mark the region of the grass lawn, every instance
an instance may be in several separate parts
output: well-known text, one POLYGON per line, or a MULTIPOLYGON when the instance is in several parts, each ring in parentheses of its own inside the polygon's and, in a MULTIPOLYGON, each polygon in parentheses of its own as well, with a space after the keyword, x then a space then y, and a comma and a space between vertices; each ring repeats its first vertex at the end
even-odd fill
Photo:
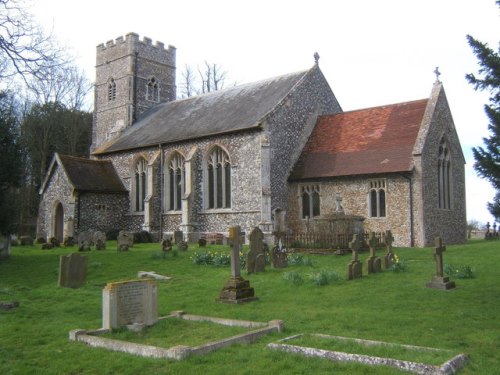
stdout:
MULTIPOLYGON (((20 307, 5 311, 0 309, 0 374, 196 374, 299 374, 400 374, 396 369, 333 362, 316 358, 307 358, 266 349, 268 343, 299 333, 317 333, 444 349, 454 353, 464 352, 470 354, 470 362, 460 374, 498 374, 500 342, 500 281, 499 277, 500 241, 475 240, 460 246, 447 246, 443 263, 472 267, 475 277, 471 279, 452 278, 458 287, 450 292, 425 288, 435 272, 431 249, 394 249, 398 256, 407 263, 407 271, 365 275, 361 280, 345 281, 346 271, 350 256, 316 255, 307 256, 307 265, 291 265, 285 269, 272 269, 269 265, 264 273, 247 275, 244 270, 241 275, 249 280, 259 300, 248 304, 232 305, 216 303, 220 290, 230 275, 229 266, 195 265, 191 258, 195 252, 204 251, 196 245, 174 257, 170 254, 164 259, 158 256, 160 244, 137 244, 130 251, 117 253, 115 242, 108 242, 108 250, 83 253, 88 259, 87 285, 78 289, 61 288, 57 286, 59 257, 77 251, 75 247, 40 251, 40 245, 32 247, 12 247, 10 260, 0 261, 0 301, 19 301, 20 307), (192 314, 266 322, 275 319, 284 319, 286 331, 265 336, 254 344, 234 345, 203 356, 194 356, 182 361, 143 358, 92 347, 68 340, 68 332, 73 329, 95 329, 101 327, 102 290, 106 283, 134 279, 139 271, 153 271, 173 278, 158 285, 158 315, 164 316, 177 309, 192 314), (339 274, 340 279, 330 278, 326 285, 319 286, 317 280, 323 270, 323 275, 339 274)), ((219 325, 179 322, 165 324, 165 344, 197 344, 237 333, 219 325)), ((132 341, 161 343, 162 327, 157 326, 148 337, 131 337, 129 332, 118 332, 132 341)), ((206 250, 230 252, 228 247, 208 246, 206 250)), ((359 255, 366 271, 366 252, 359 255)), ((335 343, 335 349, 340 350, 343 344, 335 343)), ((346 345, 345 350, 354 350, 352 346, 346 345)))

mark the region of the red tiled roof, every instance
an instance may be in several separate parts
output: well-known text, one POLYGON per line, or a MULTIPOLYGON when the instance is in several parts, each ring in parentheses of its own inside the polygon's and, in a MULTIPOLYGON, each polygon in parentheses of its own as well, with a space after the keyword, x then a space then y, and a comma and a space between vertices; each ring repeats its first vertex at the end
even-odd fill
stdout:
POLYGON ((320 117, 290 177, 291 180, 311 179, 329 177, 397 172, 408 171, 412 170, 412 151, 417 137, 428 100, 420 100, 359 110, 320 117))

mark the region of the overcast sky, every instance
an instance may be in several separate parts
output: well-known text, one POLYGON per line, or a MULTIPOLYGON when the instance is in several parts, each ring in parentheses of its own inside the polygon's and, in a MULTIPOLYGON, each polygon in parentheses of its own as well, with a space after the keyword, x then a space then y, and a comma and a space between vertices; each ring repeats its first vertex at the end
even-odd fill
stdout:
POLYGON ((93 0, 79 1, 57 0, 35 0, 31 9, 37 22, 53 32, 62 44, 68 47, 77 58, 77 64, 86 71, 90 79, 94 79, 96 45, 132 32, 176 47, 178 73, 187 64, 195 67, 206 61, 220 65, 228 74, 228 82, 244 83, 310 68, 314 64, 313 54, 318 51, 320 67, 344 110, 351 110, 429 97, 435 77, 433 71, 438 65, 466 160, 467 210, 468 220, 493 221, 486 208, 486 202, 492 200, 494 193, 488 182, 477 178, 472 168, 473 160, 471 148, 482 144, 482 138, 488 136, 488 122, 483 109, 488 97, 487 93, 478 93, 464 80, 465 73, 477 72, 478 64, 466 41, 467 33, 497 49, 500 38, 500 12, 494 0, 256 0, 249 1, 225 0, 93 0))

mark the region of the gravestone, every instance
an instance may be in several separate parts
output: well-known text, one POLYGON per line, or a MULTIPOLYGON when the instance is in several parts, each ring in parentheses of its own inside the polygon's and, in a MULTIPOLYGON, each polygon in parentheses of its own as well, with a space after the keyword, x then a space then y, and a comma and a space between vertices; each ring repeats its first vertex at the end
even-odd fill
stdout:
POLYGON ((392 244, 394 240, 394 239, 390 230, 386 230, 384 237, 384 242, 386 246, 386 252, 383 259, 384 267, 386 270, 391 268, 394 262, 394 254, 392 251, 392 244))
POLYGON ((133 233, 125 231, 120 231, 117 238, 117 250, 120 251, 128 251, 129 248, 133 246, 134 240, 134 238, 133 233))
POLYGON ((170 238, 164 238, 161 243, 162 251, 164 255, 168 253, 172 250, 172 242, 170 238))
POLYGON ((93 237, 91 232, 89 231, 83 231, 78 234, 78 250, 81 251, 90 251, 93 244, 93 237))
POLYGON ((174 231, 174 243, 177 244, 181 244, 179 243, 183 242, 183 232, 181 231, 174 231))
POLYGON ((430 288, 447 290, 455 288, 455 282, 450 281, 448 277, 444 277, 443 268, 443 254, 446 249, 443 245, 441 237, 436 237, 435 242, 435 247, 433 250, 434 259, 436 264, 436 274, 430 282, 425 285, 430 288))
POLYGON ((230 228, 229 229, 229 235, 232 244, 231 255, 231 277, 225 284, 220 293, 219 300, 220 302, 231 303, 240 303, 253 301, 259 299, 254 296, 254 288, 250 287, 249 281, 245 280, 241 277, 239 260, 240 244, 241 238, 240 233, 241 231, 239 226, 235 226, 230 228))
POLYGON ((288 266, 288 262, 287 249, 284 247, 282 243, 281 236, 278 236, 278 243, 272 250, 272 264, 274 268, 285 268, 288 266))
POLYGON ((378 242, 373 231, 370 234, 368 243, 370 251, 370 255, 367 260, 367 274, 381 272, 381 260, 380 258, 376 256, 376 252, 375 247, 376 246, 378 242))
POLYGON ((247 255, 247 272, 250 273, 265 272, 265 255, 263 249, 263 240, 264 236, 262 231, 257 227, 255 227, 250 234, 249 238, 250 242, 250 249, 247 255))
POLYGON ((348 263, 347 278, 349 280, 351 280, 362 277, 362 263, 358 259, 358 252, 361 246, 360 235, 358 234, 354 234, 353 239, 349 244, 349 246, 352 251, 352 260, 348 263))
POLYGON ((85 284, 87 271, 88 260, 86 256, 82 256, 77 253, 72 253, 65 256, 60 256, 59 275, 58 285, 61 287, 77 288, 85 284))
POLYGON ((20 236, 20 244, 24 246, 33 246, 34 241, 32 237, 28 236, 20 236))
POLYGON ((100 231, 96 231, 93 236, 93 240, 96 248, 96 250, 105 250, 106 248, 106 237, 105 233, 100 231))
POLYGON ((187 241, 182 240, 178 242, 177 243, 177 248, 181 251, 187 251, 188 249, 188 245, 187 241))
POLYGON ((157 282, 149 279, 110 283, 109 282, 103 290, 103 297, 102 316, 104 329, 114 329, 129 325, 136 325, 149 326, 154 324, 158 321, 157 306, 157 282))
POLYGON ((9 258, 10 254, 10 246, 11 248, 10 240, 10 236, 5 236, 1 234, 0 235, 0 259, 5 258, 9 258))
POLYGON ((207 240, 204 238, 200 238, 198 241, 199 248, 200 247, 206 247, 207 243, 207 240))

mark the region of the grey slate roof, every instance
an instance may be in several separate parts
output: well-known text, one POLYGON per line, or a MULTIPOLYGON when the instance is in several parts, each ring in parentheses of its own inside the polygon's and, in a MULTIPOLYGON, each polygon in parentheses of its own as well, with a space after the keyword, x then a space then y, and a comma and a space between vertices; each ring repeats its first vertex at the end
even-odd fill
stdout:
POLYGON ((96 192, 119 193, 127 192, 115 170, 112 163, 109 161, 93 160, 82 158, 63 155, 58 155, 62 165, 67 175, 75 190, 82 192, 96 192))
POLYGON ((107 153, 169 143, 256 128, 260 126, 261 121, 281 102, 294 87, 310 70, 306 70, 248 84, 241 85, 222 90, 171 102, 162 103, 145 112, 138 121, 129 128, 116 140, 96 150, 95 154, 107 153))

